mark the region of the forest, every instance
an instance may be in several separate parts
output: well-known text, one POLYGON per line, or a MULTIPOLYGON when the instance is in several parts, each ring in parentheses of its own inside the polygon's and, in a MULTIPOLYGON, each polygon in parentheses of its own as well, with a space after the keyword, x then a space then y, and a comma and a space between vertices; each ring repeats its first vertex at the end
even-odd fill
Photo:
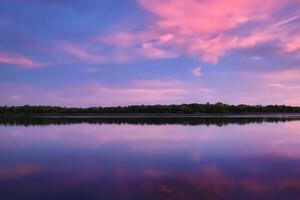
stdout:
POLYGON ((291 106, 283 105, 247 105, 243 104, 237 105, 231 105, 219 102, 214 104, 207 103, 203 104, 196 103, 188 104, 174 105, 176 104, 168 105, 133 105, 127 106, 105 107, 89 107, 85 108, 73 107, 67 107, 36 105, 12 106, 0 106, 0 115, 12 115, 16 114, 21 115, 65 115, 69 114, 80 115, 86 115, 90 114, 94 115, 101 114, 191 114, 226 113, 230 114, 231 113, 235 114, 236 113, 300 113, 300 107, 291 106))

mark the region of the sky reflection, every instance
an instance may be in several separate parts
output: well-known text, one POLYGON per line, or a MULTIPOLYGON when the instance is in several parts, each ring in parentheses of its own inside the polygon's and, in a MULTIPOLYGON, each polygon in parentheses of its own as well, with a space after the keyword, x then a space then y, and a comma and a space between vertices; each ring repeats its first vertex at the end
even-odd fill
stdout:
POLYGON ((222 127, 214 126, 193 126, 171 125, 160 126, 152 125, 143 126, 131 125, 101 125, 81 124, 68 126, 58 125, 28 127, 20 126, 0 126, 0 199, 100 199, 189 199, 193 198, 202 199, 299 199, 300 193, 300 122, 294 121, 284 123, 274 124, 268 123, 243 125, 245 126, 230 125, 222 127))

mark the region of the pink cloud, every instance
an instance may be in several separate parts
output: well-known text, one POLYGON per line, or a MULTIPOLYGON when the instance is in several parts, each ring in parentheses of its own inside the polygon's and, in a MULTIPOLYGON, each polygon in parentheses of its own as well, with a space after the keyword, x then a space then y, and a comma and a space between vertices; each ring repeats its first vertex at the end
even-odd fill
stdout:
POLYGON ((139 88, 151 89, 158 88, 166 88, 164 89, 171 88, 180 88, 184 89, 184 87, 182 86, 187 85, 182 82, 183 81, 173 80, 164 81, 162 80, 152 80, 150 79, 146 80, 133 80, 131 84, 139 88))
POLYGON ((173 39, 173 35, 169 34, 161 34, 154 31, 145 31, 137 33, 125 32, 111 32, 106 35, 97 38, 94 40, 103 44, 110 45, 116 47, 117 49, 116 53, 112 56, 111 56, 113 60, 117 60, 126 61, 139 58, 153 59, 168 58, 172 58, 177 57, 176 53, 168 48, 163 47, 163 45, 169 42, 173 39))
POLYGON ((286 51, 289 53, 293 52, 300 51, 300 37, 299 35, 294 37, 293 37, 288 40, 286 44, 286 51))
POLYGON ((293 105, 300 106, 300 95, 298 91, 300 90, 300 82, 299 80, 300 70, 296 68, 293 69, 289 68, 275 71, 261 72, 255 72, 239 73, 231 78, 235 79, 236 84, 228 84, 227 82, 225 88, 219 88, 216 91, 225 102, 229 102, 237 104, 245 103, 248 104, 278 104, 293 105))
MULTIPOLYGON (((142 41, 148 41, 143 39, 144 36, 139 37, 138 34, 135 39, 133 35, 128 33, 128 37, 124 32, 123 37, 118 34, 112 35, 108 38, 104 41, 104 39, 98 38, 97 41, 101 41, 106 44, 114 45, 119 46, 117 50, 111 53, 105 53, 99 50, 95 45, 95 44, 89 41, 80 45, 76 45, 71 43, 62 43, 57 46, 65 53, 79 60, 89 63, 108 63, 106 62, 121 63, 126 62, 134 59, 141 58, 153 59, 166 58, 172 58, 178 56, 172 51, 166 50, 162 48, 157 46, 155 43, 149 42, 142 43, 142 41), (126 46, 130 44, 132 45, 137 44, 141 42, 137 47, 133 48, 129 48, 126 46), (91 49, 95 49, 92 52, 91 49), (85 48, 81 46, 86 46, 85 48)), ((168 40, 167 36, 166 38, 161 38, 162 42, 168 40)), ((151 40, 149 37, 149 41, 151 40)))
POLYGON ((138 53, 145 57, 146 58, 172 58, 177 57, 176 53, 169 51, 164 50, 154 46, 153 45, 152 43, 144 43, 142 46, 142 48, 138 50, 138 53))
POLYGON ((196 77, 200 77, 201 75, 201 67, 196 67, 191 70, 192 75, 196 77))
POLYGON ((288 16, 283 17, 275 14, 286 6, 293 4, 294 7, 300 9, 300 3, 289 0, 285 1, 275 0, 264 1, 254 0, 233 0, 229 1, 217 0, 206 0, 200 1, 196 0, 192 0, 187 3, 185 0, 168 0, 164 1, 156 0, 151 1, 143 0, 138 0, 139 4, 146 10, 153 15, 153 19, 146 29, 136 32, 111 32, 97 40, 102 43, 113 46, 120 51, 130 51, 134 58, 142 55, 146 58, 171 58, 180 55, 188 55, 206 62, 217 63, 221 57, 229 51, 234 49, 247 48, 269 41, 275 41, 283 47, 285 53, 297 50, 299 49, 297 33, 299 28, 291 23, 299 19, 299 15, 292 13, 288 16), (255 22, 255 26, 250 26, 245 29, 245 25, 255 22))
POLYGON ((98 53, 89 52, 83 48, 70 43, 62 43, 58 45, 64 52, 80 60, 86 61, 92 63, 100 63, 107 62, 108 58, 98 53))
POLYGON ((249 0, 241 1, 237 0, 227 1, 214 0, 210 1, 199 1, 193 0, 188 3, 184 0, 166 1, 160 1, 156 0, 152 1, 140 0, 141 5, 147 10, 158 17, 154 22, 159 30, 172 33, 176 39, 174 43, 184 49, 184 52, 199 58, 207 62, 212 62, 216 63, 219 59, 222 56, 228 51, 235 48, 243 48, 256 45, 256 44, 273 39, 271 30, 263 31, 269 27, 264 26, 263 29, 255 30, 249 30, 249 34, 243 35, 232 32, 240 26, 249 22, 268 22, 273 11, 288 3, 276 0, 262 2, 257 0, 249 0))
POLYGON ((70 86, 66 85, 62 87, 50 89, 41 89, 36 86, 24 85, 9 83, 1 85, 0 104, 17 105, 30 104, 80 106, 104 106, 119 105, 142 104, 175 104, 199 102, 201 103, 222 101, 227 103, 238 104, 244 103, 249 104, 277 104, 300 105, 300 80, 299 82, 300 71, 296 67, 274 71, 262 72, 239 72, 235 74, 217 74, 211 77, 213 79, 219 79, 215 86, 206 87, 205 79, 184 82, 177 80, 134 80, 122 86, 112 86, 100 83, 95 81, 82 83, 70 86))
POLYGON ((275 83, 274 82, 278 83, 279 82, 283 82, 295 80, 299 80, 298 79, 300 75, 300 70, 296 68, 295 69, 291 69, 287 68, 288 69, 285 69, 277 71, 271 71, 262 73, 259 75, 264 81, 271 82, 275 83))
POLYGON ((39 63, 32 60, 32 59, 19 54, 17 55, 13 55, 2 53, 0 53, 0 64, 13 65, 15 65, 21 68, 27 69, 32 68, 40 67, 46 65, 43 63, 39 63))
POLYGON ((154 23, 164 30, 172 30, 182 35, 207 34, 213 34, 231 29, 250 21, 258 21, 267 19, 271 11, 272 11, 284 3, 279 0, 271 0, 262 2, 258 0, 242 0, 244 1, 236 0, 227 1, 219 0, 203 0, 205 1, 190 0, 188 3, 183 0, 168 0, 164 1, 156 0, 151 1, 143 0, 139 0, 139 3, 147 10, 157 16, 158 20, 154 23))

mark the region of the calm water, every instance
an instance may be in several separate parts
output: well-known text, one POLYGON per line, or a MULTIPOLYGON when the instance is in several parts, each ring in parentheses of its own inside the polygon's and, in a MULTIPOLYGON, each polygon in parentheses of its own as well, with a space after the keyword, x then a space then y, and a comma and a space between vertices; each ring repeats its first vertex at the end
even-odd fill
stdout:
POLYGON ((40 200, 115 199, 300 199, 300 121, 296 120, 287 121, 257 120, 228 120, 212 119, 208 121, 192 122, 165 121, 161 124, 157 121, 136 122, 120 121, 102 121, 98 123, 94 121, 57 121, 2 122, 0 126, 0 200, 28 200, 35 199, 40 200))

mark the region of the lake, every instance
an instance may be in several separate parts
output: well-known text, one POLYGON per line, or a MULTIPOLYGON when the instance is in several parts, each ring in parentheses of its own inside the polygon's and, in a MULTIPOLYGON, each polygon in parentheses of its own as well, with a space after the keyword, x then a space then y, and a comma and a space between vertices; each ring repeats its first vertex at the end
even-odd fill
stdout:
POLYGON ((0 124, 0 200, 38 200, 117 199, 244 199, 300 199, 300 119, 256 118, 223 118, 187 118, 112 119, 77 118, 73 119, 59 118, 1 119, 0 124))

